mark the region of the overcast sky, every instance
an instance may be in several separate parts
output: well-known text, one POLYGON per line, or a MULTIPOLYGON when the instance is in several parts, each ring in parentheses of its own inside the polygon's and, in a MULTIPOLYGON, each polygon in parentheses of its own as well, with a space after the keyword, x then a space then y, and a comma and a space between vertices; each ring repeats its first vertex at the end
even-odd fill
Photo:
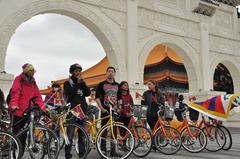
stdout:
POLYGON ((32 18, 20 25, 12 37, 8 47, 6 61, 6 72, 12 74, 17 75, 22 72, 21 66, 25 63, 29 63, 33 64, 37 71, 35 77, 40 88, 45 88, 49 85, 51 81, 68 77, 69 73, 68 74, 69 66, 74 63, 78 63, 81 64, 84 70, 92 66, 101 60, 105 55, 104 50, 99 42, 96 38, 94 34, 79 22, 71 18, 62 15, 54 14, 46 14, 42 15, 39 15, 32 18))

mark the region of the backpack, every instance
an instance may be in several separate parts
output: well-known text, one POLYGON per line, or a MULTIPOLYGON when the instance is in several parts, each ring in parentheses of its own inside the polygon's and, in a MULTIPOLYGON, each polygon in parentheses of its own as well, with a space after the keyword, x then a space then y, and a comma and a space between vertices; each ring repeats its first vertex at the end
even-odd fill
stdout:
MULTIPOLYGON (((11 88, 8 95, 7 94, 6 101, 7 105, 9 105, 11 100, 11 94, 12 88, 11 88)), ((19 91, 21 97, 22 95, 22 86, 23 80, 21 77, 20 82, 20 93, 19 91)))

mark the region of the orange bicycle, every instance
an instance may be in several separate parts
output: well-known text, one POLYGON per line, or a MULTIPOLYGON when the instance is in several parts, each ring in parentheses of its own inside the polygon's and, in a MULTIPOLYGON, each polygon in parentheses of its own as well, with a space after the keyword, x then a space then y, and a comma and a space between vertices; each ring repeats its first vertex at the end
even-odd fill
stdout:
POLYGON ((211 125, 208 123, 207 122, 204 115, 202 113, 202 119, 199 124, 197 123, 193 124, 198 127, 202 129, 207 137, 207 144, 205 148, 205 149, 209 151, 214 152, 221 150, 225 146, 226 142, 226 138, 225 134, 221 128, 217 126, 213 125, 211 125))
MULTIPOLYGON (((130 121, 128 125, 129 130, 132 132, 135 139, 135 146, 133 152, 134 155, 138 157, 144 157, 148 155, 151 151, 152 147, 152 138, 151 131, 146 127, 144 122, 140 119, 142 118, 141 116, 137 116, 137 114, 132 113, 132 115, 130 119, 130 121)), ((135 110, 140 108, 139 107, 143 107, 144 106, 139 105, 135 105, 134 108, 135 110)), ((126 136, 128 135, 127 133, 126 136)), ((139 109, 143 109, 141 108, 139 109)), ((135 112, 134 110, 133 112, 135 112)))
MULTIPOLYGON (((188 110, 188 108, 185 108, 184 111, 180 110, 179 111, 181 112, 183 119, 183 120, 182 124, 177 127, 177 129, 180 133, 181 132, 182 141, 182 145, 184 148, 185 149, 190 152, 195 153, 203 151, 207 144, 207 138, 203 130, 195 126, 189 124, 187 119, 186 114, 188 110)), ((176 109, 175 111, 177 111, 176 109)))
MULTIPOLYGON (((178 130, 170 126, 169 127, 168 121, 166 123, 162 118, 165 113, 166 116, 168 112, 167 111, 166 107, 159 105, 160 110, 157 112, 158 116, 158 119, 156 123, 152 132, 152 136, 154 137, 154 142, 156 147, 158 151, 162 152, 164 154, 171 155, 176 153, 180 150, 182 142, 181 135, 178 130)), ((169 119, 168 118, 164 118, 167 120, 169 119)))

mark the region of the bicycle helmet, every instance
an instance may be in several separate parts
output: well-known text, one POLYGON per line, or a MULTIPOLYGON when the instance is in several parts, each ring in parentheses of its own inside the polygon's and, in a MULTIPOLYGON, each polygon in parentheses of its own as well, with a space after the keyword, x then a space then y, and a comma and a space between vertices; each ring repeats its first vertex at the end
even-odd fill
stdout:
POLYGON ((73 70, 80 69, 82 72, 82 68, 80 64, 74 63, 76 64, 71 65, 69 71, 70 75, 71 74, 75 71, 73 70))

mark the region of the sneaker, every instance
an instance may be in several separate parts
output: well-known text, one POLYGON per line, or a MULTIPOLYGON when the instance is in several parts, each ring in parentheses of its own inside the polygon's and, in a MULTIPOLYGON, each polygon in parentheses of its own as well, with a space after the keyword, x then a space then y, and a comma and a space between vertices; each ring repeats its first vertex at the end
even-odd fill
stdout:
POLYGON ((157 152, 157 149, 155 145, 152 146, 152 151, 157 152))

